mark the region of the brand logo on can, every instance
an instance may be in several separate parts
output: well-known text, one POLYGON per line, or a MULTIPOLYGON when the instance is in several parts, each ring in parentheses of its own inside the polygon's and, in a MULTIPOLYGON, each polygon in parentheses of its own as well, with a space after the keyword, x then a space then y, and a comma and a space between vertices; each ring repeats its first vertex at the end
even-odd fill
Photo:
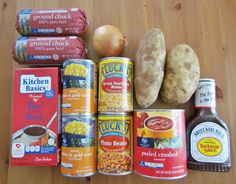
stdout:
POLYGON ((116 62, 112 63, 104 64, 102 68, 102 72, 104 77, 104 79, 102 82, 102 87, 105 92, 110 93, 121 93, 124 91, 130 91, 131 85, 129 80, 128 79, 129 75, 130 77, 132 67, 131 65, 127 65, 123 63, 116 62))
POLYGON ((124 78, 128 79, 127 78, 130 76, 132 67, 131 65, 127 65, 123 63, 115 62, 111 62, 113 63, 108 63, 103 65, 102 70, 104 71, 102 71, 105 78, 112 78, 117 77, 124 78))
POLYGON ((128 129, 128 123, 130 122, 124 121, 119 121, 113 120, 115 121, 104 121, 99 124, 99 128, 102 134, 107 134, 105 133, 113 131, 121 134, 126 134, 126 133, 128 129))
POLYGON ((129 141, 128 137, 125 136, 127 132, 130 122, 131 121, 120 121, 116 120, 112 121, 103 121, 99 122, 99 129, 102 135, 103 135, 99 140, 100 146, 102 150, 107 151, 116 151, 121 152, 125 149, 127 149, 129 145, 129 141))

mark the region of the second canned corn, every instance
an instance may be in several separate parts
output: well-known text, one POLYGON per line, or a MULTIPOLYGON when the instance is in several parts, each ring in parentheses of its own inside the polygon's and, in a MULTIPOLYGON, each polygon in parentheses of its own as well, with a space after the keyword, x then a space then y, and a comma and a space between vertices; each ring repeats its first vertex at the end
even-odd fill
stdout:
POLYGON ((96 143, 95 139, 96 131, 96 119, 95 115, 78 115, 74 116, 70 115, 64 115, 62 118, 62 136, 61 159, 61 171, 62 175, 70 177, 85 177, 93 175, 96 173, 96 143))
POLYGON ((98 107, 98 112, 129 112, 133 111, 133 63, 130 59, 121 57, 108 57, 103 59, 99 63, 99 84, 98 107))

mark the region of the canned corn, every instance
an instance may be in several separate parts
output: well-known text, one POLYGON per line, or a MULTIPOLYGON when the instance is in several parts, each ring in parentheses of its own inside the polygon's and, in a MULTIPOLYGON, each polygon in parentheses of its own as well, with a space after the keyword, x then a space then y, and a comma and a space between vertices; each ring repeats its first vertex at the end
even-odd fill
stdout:
POLYGON ((98 111, 103 112, 128 112, 133 111, 133 63, 130 59, 121 57, 108 57, 103 59, 99 63, 99 86, 98 107, 98 111))
POLYGON ((63 65, 63 88, 62 109, 62 113, 66 115, 73 115, 84 114, 97 113, 97 66, 92 60, 80 59, 72 59, 64 62, 63 65))
POLYGON ((79 115, 73 116, 69 115, 65 116, 65 114, 62 119, 62 136, 61 159, 61 171, 62 175, 70 177, 85 177, 93 175, 96 173, 96 150, 95 137, 96 133, 95 130, 96 123, 96 119, 94 115, 79 115))
POLYGON ((99 113, 98 118, 98 172, 103 174, 110 175, 124 175, 128 174, 132 172, 132 125, 133 119, 131 113, 112 113, 106 112, 108 113, 99 113))

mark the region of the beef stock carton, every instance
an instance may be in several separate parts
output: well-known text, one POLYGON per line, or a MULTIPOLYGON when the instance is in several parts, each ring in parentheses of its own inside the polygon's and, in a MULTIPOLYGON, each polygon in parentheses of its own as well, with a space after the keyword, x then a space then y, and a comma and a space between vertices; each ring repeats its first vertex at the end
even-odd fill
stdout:
POLYGON ((13 119, 12 126, 11 161, 11 165, 34 166, 56 166, 59 161, 59 150, 61 115, 60 109, 61 93, 60 86, 61 82, 60 71, 58 67, 52 67, 50 68, 20 68, 15 70, 14 85, 13 119))

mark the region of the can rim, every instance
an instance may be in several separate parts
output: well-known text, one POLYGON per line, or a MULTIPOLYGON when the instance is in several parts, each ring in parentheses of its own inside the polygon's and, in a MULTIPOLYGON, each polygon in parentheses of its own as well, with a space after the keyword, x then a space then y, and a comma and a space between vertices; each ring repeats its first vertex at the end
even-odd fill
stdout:
POLYGON ((92 173, 88 173, 83 175, 69 174, 61 173, 61 175, 65 177, 76 178, 82 178, 92 176, 98 173, 96 172, 90 172, 92 173))
POLYGON ((117 59, 121 60, 134 62, 129 58, 125 57, 104 57, 106 58, 102 58, 99 62, 103 62, 102 61, 110 59, 111 60, 119 60, 117 59))
POLYGON ((124 172, 118 173, 109 173, 103 172, 98 170, 97 172, 100 174, 106 175, 110 176, 108 175, 113 176, 121 176, 131 174, 133 171, 132 170, 124 172))
POLYGON ((138 112, 142 111, 149 112, 157 112, 172 111, 185 111, 185 109, 134 109, 134 112, 138 112))
POLYGON ((113 116, 120 115, 131 115, 131 112, 100 112, 99 111, 98 116, 101 115, 115 115, 113 116))
POLYGON ((82 114, 62 114, 62 117, 73 117, 84 116, 82 117, 87 116, 96 117, 97 113, 84 113, 82 114))
POLYGON ((90 62, 94 64, 95 64, 95 61, 88 59, 68 59, 64 61, 63 62, 63 66, 65 62, 66 63, 70 61, 78 62, 81 61, 85 61, 90 62))
POLYGON ((133 172, 138 175, 148 178, 156 179, 165 180, 173 180, 185 178, 188 174, 188 173, 185 174, 181 176, 171 177, 167 178, 163 177, 160 177, 150 176, 143 174, 140 173, 135 170, 133 172))

